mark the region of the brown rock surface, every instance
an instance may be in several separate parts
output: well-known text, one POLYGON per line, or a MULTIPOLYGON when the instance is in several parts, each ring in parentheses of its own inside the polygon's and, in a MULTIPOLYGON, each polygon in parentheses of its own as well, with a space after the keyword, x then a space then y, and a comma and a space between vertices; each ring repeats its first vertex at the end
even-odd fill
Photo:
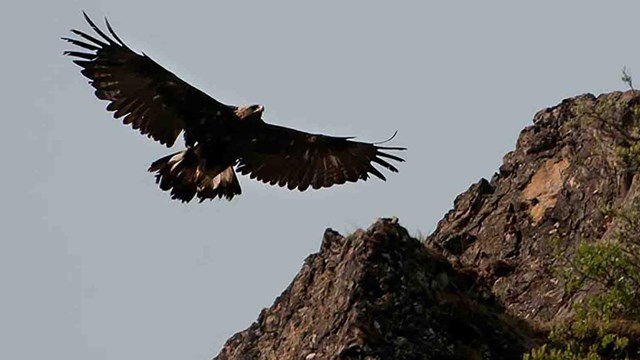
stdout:
POLYGON ((517 359, 526 347, 526 340, 516 322, 505 315, 486 290, 476 283, 474 277, 455 271, 445 259, 430 252, 418 241, 410 237, 405 229, 392 220, 380 220, 366 230, 344 237, 331 230, 326 230, 320 252, 307 258, 300 272, 271 308, 263 310, 257 321, 247 329, 230 338, 216 359, 439 359, 517 359))
POLYGON ((499 172, 489 181, 482 179, 455 200, 454 207, 439 223, 436 230, 428 239, 428 244, 440 250, 458 267, 471 267, 479 270, 482 278, 491 285, 492 291, 512 315, 542 323, 553 320, 568 313, 573 299, 564 294, 562 282, 556 278, 551 270, 558 261, 552 255, 551 239, 561 238, 567 254, 571 254, 577 242, 581 239, 596 241, 602 238, 611 226, 611 219, 604 214, 603 208, 614 208, 636 196, 634 177, 618 168, 614 148, 629 144, 623 135, 625 127, 639 126, 632 115, 640 99, 640 92, 613 93, 599 96, 585 95, 563 101, 560 105, 540 111, 534 116, 534 124, 521 131, 515 150, 506 155, 499 172))

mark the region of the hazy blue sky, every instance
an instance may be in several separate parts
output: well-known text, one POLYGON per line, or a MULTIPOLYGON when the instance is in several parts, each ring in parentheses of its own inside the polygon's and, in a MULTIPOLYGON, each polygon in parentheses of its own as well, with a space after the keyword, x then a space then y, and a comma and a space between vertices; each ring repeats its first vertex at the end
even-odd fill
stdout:
POLYGON ((347 233, 370 224, 379 216, 396 216, 412 232, 430 233, 457 195, 481 177, 490 178, 506 152, 512 149, 520 129, 529 124, 535 112, 573 95, 625 89, 619 74, 625 64, 640 83, 640 46, 637 38, 640 2, 538 1, 522 6, 513 1, 384 1, 130 1, 68 1, 4 2, 0 7, 2 58, 0 90, 4 129, 2 142, 2 188, 0 240, 0 359, 110 359, 199 360, 212 358, 229 336, 249 325, 291 281, 307 255, 317 250, 325 227, 347 233), (189 82, 227 104, 265 103, 267 121, 335 135, 356 135, 365 142, 383 140, 399 129, 394 145, 407 146, 406 161, 387 182, 373 181, 300 194, 240 178, 244 194, 232 202, 222 201, 183 205, 158 189, 146 168, 153 160, 172 152, 113 120, 71 61, 60 54, 69 46, 58 39, 71 28, 88 29, 80 13, 82 8, 99 21, 106 14, 121 37, 133 48, 144 52, 189 82))

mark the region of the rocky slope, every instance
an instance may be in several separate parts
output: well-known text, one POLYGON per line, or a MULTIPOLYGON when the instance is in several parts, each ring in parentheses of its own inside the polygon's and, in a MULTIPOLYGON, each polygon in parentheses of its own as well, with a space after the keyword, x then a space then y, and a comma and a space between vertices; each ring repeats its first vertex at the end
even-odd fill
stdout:
POLYGON ((309 257, 292 283, 269 309, 265 309, 251 327, 229 339, 216 359, 424 359, 489 359, 516 358, 527 346, 527 335, 514 320, 506 316, 487 290, 477 284, 474 277, 454 270, 446 260, 428 250, 419 242, 408 235, 406 230, 391 220, 380 220, 368 229, 345 237, 329 229, 325 233, 320 252, 309 257))
POLYGON ((217 359, 517 359, 537 341, 530 327, 539 328, 567 317, 576 298, 564 292, 562 282, 553 271, 558 262, 552 244, 555 238, 569 258, 580 240, 603 241, 617 225, 606 210, 624 207, 640 194, 636 177, 640 164, 621 161, 619 149, 628 149, 639 140, 640 94, 629 90, 599 96, 585 95, 572 98, 536 114, 532 125, 521 132, 514 151, 507 154, 499 171, 490 180, 482 179, 456 198, 453 209, 440 221, 435 231, 423 244, 412 238, 393 220, 380 220, 369 229, 344 237, 327 229, 320 253, 309 256, 297 277, 269 309, 265 309, 251 327, 228 340, 217 359))
POLYGON ((439 249, 458 267, 469 267, 477 269, 499 300, 513 315, 540 323, 545 323, 567 314, 574 299, 565 294, 561 283, 552 270, 558 259, 552 255, 552 240, 559 237, 569 256, 580 239, 598 241, 612 228, 612 220, 604 210, 619 207, 638 195, 632 172, 621 169, 616 154, 616 148, 630 145, 622 134, 635 127, 635 107, 640 101, 640 94, 632 91, 624 93, 618 92, 599 96, 585 95, 563 101, 560 105, 540 111, 534 116, 534 124, 521 132, 515 150, 507 154, 499 170, 490 181, 482 179, 456 198, 453 209, 440 221, 435 231, 428 239, 428 244, 439 249))

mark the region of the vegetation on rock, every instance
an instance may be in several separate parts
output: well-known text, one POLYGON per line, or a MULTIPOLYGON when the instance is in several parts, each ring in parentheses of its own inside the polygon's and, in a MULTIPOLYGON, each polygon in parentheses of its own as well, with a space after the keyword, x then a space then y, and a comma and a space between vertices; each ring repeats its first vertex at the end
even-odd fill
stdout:
POLYGON ((619 102, 601 102, 592 107, 581 105, 577 109, 583 115, 580 119, 591 129, 597 129, 598 155, 612 154, 615 161, 616 176, 626 182, 625 196, 615 202, 606 203, 601 211, 611 220, 611 229, 596 241, 581 239, 572 253, 568 253, 561 237, 556 236, 553 241, 556 257, 562 260, 556 269, 564 283, 564 291, 577 300, 572 303, 573 316, 553 325, 546 344, 534 349, 522 358, 527 360, 620 359, 640 359, 640 199, 637 195, 633 182, 640 169, 639 107, 634 101, 620 111, 619 102))

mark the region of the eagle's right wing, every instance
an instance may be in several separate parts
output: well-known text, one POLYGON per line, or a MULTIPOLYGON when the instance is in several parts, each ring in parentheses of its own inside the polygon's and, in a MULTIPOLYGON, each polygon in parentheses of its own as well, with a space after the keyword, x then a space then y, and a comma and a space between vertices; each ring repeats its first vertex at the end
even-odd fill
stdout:
POLYGON ((131 124, 133 128, 169 147, 173 145, 182 130, 189 132, 189 128, 198 126, 200 121, 213 122, 223 122, 234 118, 234 107, 223 104, 188 84, 147 56, 138 54, 125 45, 106 22, 111 38, 102 31, 84 14, 86 20, 102 40, 77 30, 71 30, 84 40, 62 38, 88 52, 66 51, 64 54, 77 58, 74 62, 84 69, 80 72, 91 80, 90 84, 96 89, 95 93, 98 98, 110 101, 107 110, 113 111, 115 119, 124 117, 124 124, 131 124))

